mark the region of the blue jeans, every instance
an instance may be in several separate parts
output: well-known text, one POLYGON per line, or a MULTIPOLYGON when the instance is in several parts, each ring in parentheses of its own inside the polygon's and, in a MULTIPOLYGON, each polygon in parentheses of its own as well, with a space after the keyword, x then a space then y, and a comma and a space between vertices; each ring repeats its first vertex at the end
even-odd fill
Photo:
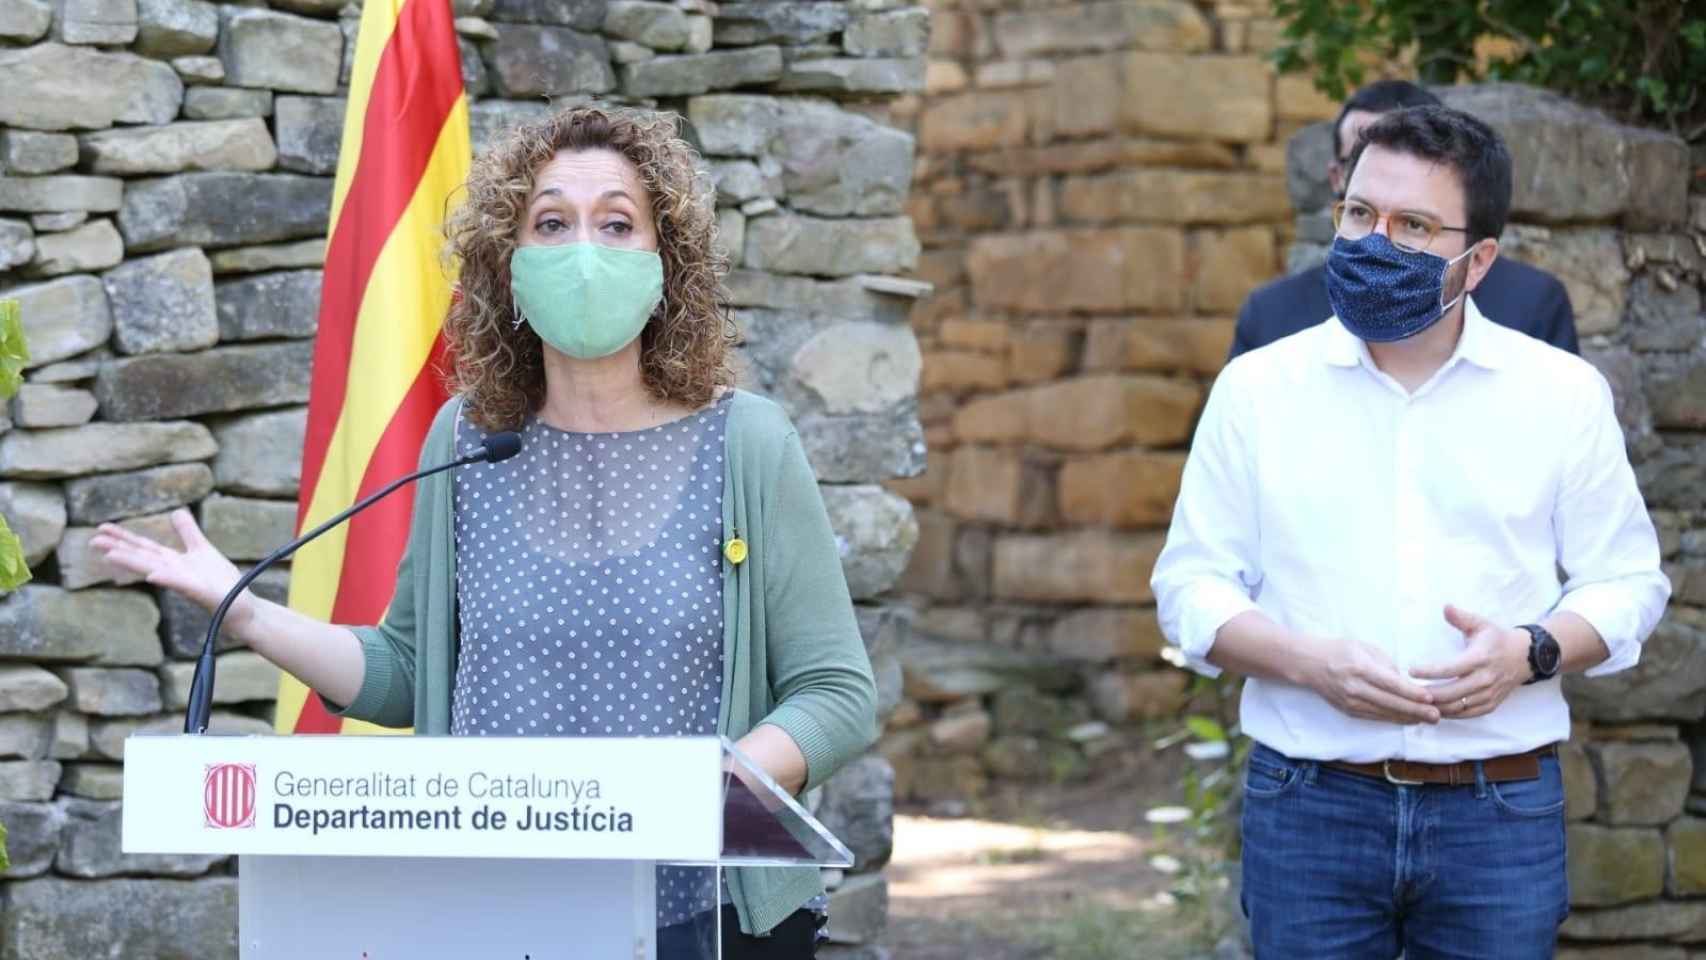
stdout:
POLYGON ((1243 902, 1258 960, 1354 958, 1358 960, 1461 958, 1550 959, 1560 925, 1568 913, 1563 787, 1557 757, 1543 756, 1538 779, 1500 783, 1479 782, 1464 786, 1400 786, 1307 761, 1293 760, 1257 743, 1249 758, 1243 807, 1243 902))

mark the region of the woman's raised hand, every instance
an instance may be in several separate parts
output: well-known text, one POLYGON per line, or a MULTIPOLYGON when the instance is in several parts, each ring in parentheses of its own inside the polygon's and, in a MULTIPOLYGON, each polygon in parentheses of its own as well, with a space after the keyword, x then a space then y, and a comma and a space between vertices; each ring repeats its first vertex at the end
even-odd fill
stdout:
MULTIPOLYGON (((177 550, 111 523, 101 524, 91 542, 114 565, 141 575, 151 584, 167 588, 182 594, 211 612, 240 578, 239 570, 208 541, 188 509, 181 508, 171 513, 171 523, 186 549, 177 550)), ((246 591, 231 611, 231 620, 239 619, 240 610, 248 596, 246 591)))
MULTIPOLYGON (((226 633, 301 680, 335 704, 348 704, 358 696, 366 673, 362 646, 349 628, 327 624, 258 597, 246 590, 234 602, 223 625, 226 633)), ((177 550, 112 524, 101 524, 91 542, 112 564, 142 575, 148 583, 177 591, 211 612, 240 578, 239 570, 208 541, 187 509, 178 509, 170 518, 184 549, 177 550)))

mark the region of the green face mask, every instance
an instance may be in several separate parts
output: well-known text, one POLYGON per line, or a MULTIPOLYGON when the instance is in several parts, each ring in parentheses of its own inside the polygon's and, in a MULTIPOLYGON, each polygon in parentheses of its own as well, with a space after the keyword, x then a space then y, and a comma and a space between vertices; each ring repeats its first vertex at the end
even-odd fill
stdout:
POLYGON ((547 344, 570 356, 582 359, 596 359, 614 354, 638 337, 663 295, 662 259, 656 252, 614 248, 587 242, 518 247, 511 256, 511 292, 520 320, 524 318, 547 344))

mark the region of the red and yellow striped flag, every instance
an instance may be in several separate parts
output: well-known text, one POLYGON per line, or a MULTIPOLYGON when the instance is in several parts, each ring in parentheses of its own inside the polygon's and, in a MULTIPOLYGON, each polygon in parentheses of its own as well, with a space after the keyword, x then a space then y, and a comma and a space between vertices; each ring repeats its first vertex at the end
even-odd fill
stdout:
MULTIPOLYGON (((422 441, 445 394, 435 372, 444 354, 441 325, 450 303, 452 278, 445 275, 439 256, 447 201, 466 179, 471 153, 467 106, 449 0, 365 0, 359 31, 333 198, 302 469, 297 530, 309 529, 396 477, 415 469, 422 441)), ((289 606, 323 621, 368 624, 380 620, 394 590, 396 569, 407 541, 414 492, 405 488, 303 548, 293 559, 289 606)), ((335 718, 305 686, 288 674, 281 682, 275 726, 280 733, 377 732, 379 727, 335 718)))

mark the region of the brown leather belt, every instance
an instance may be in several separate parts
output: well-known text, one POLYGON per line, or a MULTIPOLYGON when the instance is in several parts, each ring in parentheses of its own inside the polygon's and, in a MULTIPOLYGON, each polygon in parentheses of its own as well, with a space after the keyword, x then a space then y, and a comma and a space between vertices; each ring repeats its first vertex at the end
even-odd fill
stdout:
POLYGON ((1556 745, 1547 745, 1525 753, 1491 758, 1479 761, 1464 761, 1453 763, 1430 763, 1399 760, 1365 763, 1354 763, 1342 761, 1323 761, 1324 766, 1400 785, 1440 784, 1454 786, 1475 784, 1476 780, 1475 768, 1476 762, 1481 763, 1486 781, 1496 783, 1535 779, 1540 775, 1540 758, 1556 753, 1556 745))

